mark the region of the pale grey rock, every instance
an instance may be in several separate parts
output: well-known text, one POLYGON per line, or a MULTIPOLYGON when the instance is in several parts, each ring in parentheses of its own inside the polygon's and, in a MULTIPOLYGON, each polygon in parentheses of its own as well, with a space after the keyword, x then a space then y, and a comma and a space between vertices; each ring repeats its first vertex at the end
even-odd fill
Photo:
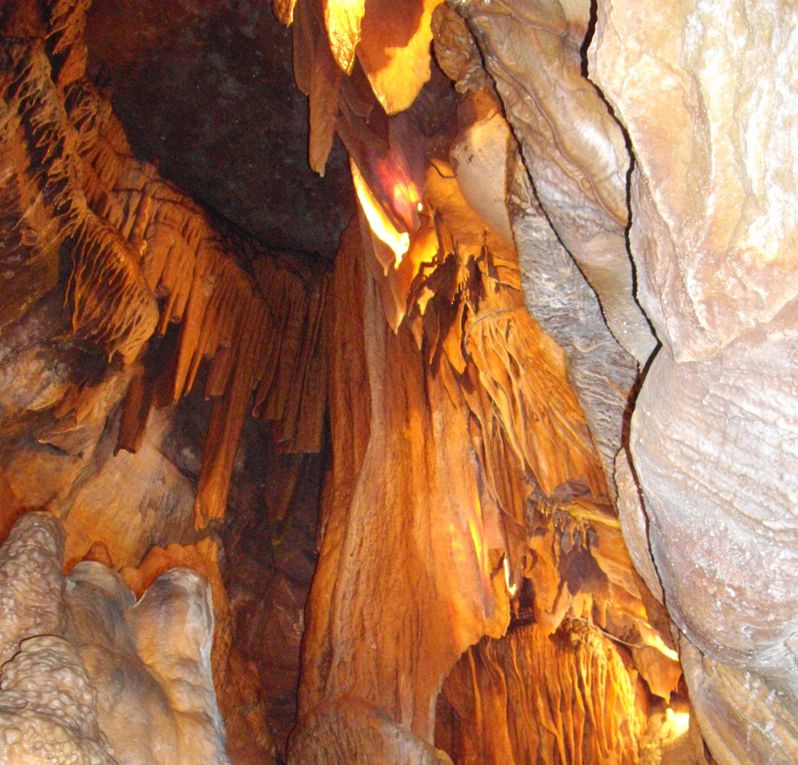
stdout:
POLYGON ((775 321, 742 337, 711 358, 689 363, 676 363, 664 349, 652 363, 632 418, 630 447, 649 517, 651 549, 665 590, 671 618, 700 649, 720 660, 798 679, 798 660, 788 643, 798 635, 798 379, 795 372, 798 355, 798 304, 783 311, 775 321))
POLYGON ((642 503, 639 487, 631 466, 625 448, 618 452, 615 462, 615 479, 617 491, 616 505, 624 539, 634 566, 643 579, 650 592, 662 603, 664 598, 658 573, 650 552, 648 521, 642 503))
POLYGON ((224 725, 217 706, 211 671, 211 654, 214 620, 210 586, 204 577, 189 568, 174 568, 160 575, 150 586, 137 604, 127 612, 126 618, 135 642, 137 652, 166 695, 176 720, 181 763, 207 763, 211 765, 230 765, 225 750, 224 725))
POLYGON ((789 0, 724 0, 720 2, 661 3, 656 0, 603 0, 597 4, 598 20, 590 53, 590 77, 597 83, 628 132, 637 162, 633 177, 631 242, 639 279, 639 297, 660 338, 680 361, 694 359, 713 353, 756 324, 767 322, 798 295, 798 227, 796 192, 798 185, 798 81, 798 7, 789 0))
POLYGON ((97 720, 97 698, 80 657, 70 644, 56 636, 40 636, 24 640, 18 653, 0 669, 0 764, 9 765, 118 765, 108 742, 101 732, 97 720))
POLYGON ((680 659, 690 690, 690 699, 704 737, 717 761, 729 765, 750 765, 754 763, 767 763, 771 765, 794 765, 798 760, 798 727, 796 723, 794 698, 758 674, 714 660, 704 655, 683 636, 679 640, 680 659))
POLYGON ((591 77, 600 86, 630 136, 637 163, 631 179, 632 251, 640 281, 639 298, 664 344, 646 375, 631 421, 630 452, 644 500, 651 551, 670 614, 683 634, 682 655, 687 682, 707 744, 720 764, 798 762, 798 384, 795 377, 798 364, 798 234, 796 168, 798 10, 793 3, 770 0, 668 3, 599 0, 596 32, 589 52, 591 77))
POLYGON ((60 523, 54 516, 45 512, 30 512, 23 515, 16 523, 4 544, 0 548, 0 667, 18 651, 20 642, 29 637, 44 634, 59 634, 63 619, 62 595, 64 587, 62 568, 64 533, 60 523))
POLYGON ((526 308, 540 326, 560 344, 566 354, 569 378, 582 406, 607 479, 610 492, 614 491, 614 460, 622 442, 623 421, 629 392, 637 376, 637 363, 618 344, 604 322, 596 296, 568 253, 560 243, 534 196, 527 177, 519 163, 510 179, 509 210, 522 273, 522 284, 526 308))
POLYGON ((655 347, 655 340, 633 293, 633 272, 624 237, 627 221, 626 187, 629 159, 622 131, 592 84, 583 76, 581 49, 587 32, 590 3, 548 2, 530 3, 516 0, 500 3, 485 3, 480 0, 468 0, 455 4, 477 39, 487 71, 492 75, 509 121, 518 140, 537 195, 549 221, 598 296, 607 325, 620 345, 643 365, 655 347))
POLYGON ((23 514, 0 549, 0 642, 4 662, 0 668, 0 765, 228 765, 223 722, 217 707, 210 665, 214 621, 209 584, 205 578, 190 569, 173 569, 159 576, 139 602, 115 571, 95 561, 78 563, 65 581, 63 574, 63 529, 57 517, 40 511, 23 514))
MULTIPOLYGON (((65 635, 78 651, 100 699, 99 723, 111 742, 120 765, 165 765, 170 761, 178 762, 179 750, 177 723, 165 691, 151 674, 137 652, 134 640, 126 620, 126 612, 135 605, 135 596, 115 572, 98 562, 82 562, 75 567, 67 580, 66 595, 68 618, 65 635)), ((163 650, 170 650, 166 643, 163 650)))

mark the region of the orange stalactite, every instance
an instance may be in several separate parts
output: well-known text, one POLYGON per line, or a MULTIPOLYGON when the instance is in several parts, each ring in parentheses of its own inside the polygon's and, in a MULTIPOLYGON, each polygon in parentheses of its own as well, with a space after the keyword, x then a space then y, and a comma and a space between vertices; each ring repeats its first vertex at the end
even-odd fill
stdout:
POLYGON ((360 205, 368 221, 371 230, 377 238, 391 248, 394 254, 394 268, 398 268, 410 246, 410 237, 408 233, 397 229, 373 194, 354 161, 350 159, 350 166, 354 185, 360 205))
POLYGON ((351 74, 355 59, 357 46, 361 36, 361 22, 365 12, 365 0, 326 0, 323 4, 324 10, 324 20, 331 52, 340 69, 347 74, 351 74))
POLYGON ((430 60, 429 49, 432 38, 431 21, 432 13, 441 0, 371 0, 361 23, 361 37, 357 50, 358 59, 370 83, 375 96, 387 114, 392 115, 403 111, 411 106, 423 86, 430 78, 430 60))

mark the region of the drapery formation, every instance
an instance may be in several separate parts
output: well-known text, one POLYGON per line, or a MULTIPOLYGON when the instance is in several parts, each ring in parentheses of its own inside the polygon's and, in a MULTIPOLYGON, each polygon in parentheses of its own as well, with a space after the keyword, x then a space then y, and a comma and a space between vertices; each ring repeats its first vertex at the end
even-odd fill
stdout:
MULTIPOLYGON (((591 659, 612 677, 597 693, 620 694, 617 709, 603 717, 604 737, 614 739, 624 761, 637 761, 644 736, 617 737, 627 718, 646 720, 637 695, 647 695, 634 667, 667 699, 681 674, 657 632, 663 616, 631 569, 578 401, 568 384, 562 352, 533 322, 522 303, 516 252, 477 217, 460 194, 453 172, 429 171, 424 188, 425 204, 435 211, 435 247, 428 252, 435 266, 412 275, 405 315, 394 334, 388 327, 380 284, 391 275, 369 267, 371 238, 352 228, 345 237, 331 288, 329 381, 333 461, 322 509, 320 557, 307 608, 298 724, 288 752, 298 762, 384 761, 434 762, 446 756, 432 748, 437 692, 462 652, 487 633, 504 646, 506 625, 522 616, 541 625, 539 639, 555 654, 557 641, 590 633, 594 618, 611 634, 634 639, 642 652, 621 658, 613 649, 591 659)), ((558 730, 540 756, 566 748, 579 727, 569 723, 558 730)), ((529 681, 544 666, 528 664, 529 681)))
MULTIPOLYGON (((7 240, 3 255, 11 287, 3 292, 3 320, 7 325, 56 285, 61 260, 68 270, 66 294, 75 339, 111 359, 117 356, 133 375, 122 418, 117 448, 137 449, 152 407, 175 402, 190 391, 203 363, 209 360, 204 393, 214 401, 196 504, 197 528, 224 516, 230 473, 246 412, 276 421, 275 438, 288 453, 320 450, 324 408, 323 359, 318 338, 326 287, 323 267, 293 255, 263 252, 263 247, 218 222, 215 226, 194 202, 158 176, 154 166, 134 158, 120 125, 107 102, 86 75, 86 50, 82 35, 87 2, 53 2, 40 9, 36 3, 18 3, 3 26, 3 177, 1 195, 7 240)), ((91 406, 91 386, 79 386, 60 403, 59 416, 80 419, 82 410, 91 406)))

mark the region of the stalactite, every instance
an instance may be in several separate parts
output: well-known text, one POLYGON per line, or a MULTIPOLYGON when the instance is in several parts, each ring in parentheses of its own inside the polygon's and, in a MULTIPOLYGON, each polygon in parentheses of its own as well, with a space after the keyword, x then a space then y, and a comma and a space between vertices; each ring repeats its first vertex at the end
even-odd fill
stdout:
POLYGON ((544 765, 589 765, 593 763, 637 765, 645 732, 645 710, 639 706, 634 670, 630 670, 616 646, 596 629, 581 622, 568 621, 553 638, 536 625, 517 627, 501 640, 483 639, 458 665, 443 685, 444 705, 436 738, 449 742, 451 752, 462 765, 481 763, 488 765, 509 765, 534 762, 544 765))
MULTIPOLYGON (((6 106, 0 131, 3 146, 24 147, 25 156, 7 155, 14 162, 0 186, 1 215, 14 221, 11 244, 31 279, 41 282, 26 300, 54 286, 61 244, 67 248, 72 262, 65 293, 71 310, 75 337, 128 365, 138 358, 154 333, 165 335, 172 324, 180 324, 177 342, 164 344, 159 354, 143 354, 144 369, 136 373, 125 403, 117 448, 135 449, 141 441, 151 407, 175 402, 191 390, 204 362, 211 360, 205 393, 215 400, 197 500, 197 524, 223 516, 238 437, 255 389, 258 415, 278 421, 274 433, 285 451, 314 451, 322 447, 324 356, 320 348, 320 325, 325 293, 323 268, 306 268, 299 259, 275 254, 268 265, 250 266, 241 254, 254 248, 256 260, 263 260, 263 248, 247 242, 243 236, 222 237, 200 207, 159 176, 154 166, 135 160, 114 111, 85 75, 86 53, 83 35, 87 2, 60 0, 41 6, 46 33, 24 40, 2 38, 2 54, 9 64, 0 75, 0 85, 6 106)), ((1 315, 15 316, 21 298, 4 297, 1 315)), ((78 391, 58 408, 63 417, 81 396, 78 391)))
MULTIPOLYGON (((31 162, 26 144, 25 128, 11 92, 18 91, 20 78, 12 79, 7 75, 23 65, 21 46, 4 41, 0 50, 0 86, 6 106, 0 113, 0 259, 3 271, 0 299, 0 328, 14 321, 55 285, 58 277, 58 248, 65 235, 50 214, 48 202, 40 189, 48 183, 45 172, 30 166, 26 173, 17 175, 12 168, 28 167, 31 162)), ((45 148, 51 161, 57 145, 45 148)))
POLYGON ((154 298, 144 284, 139 265, 128 243, 123 240, 114 229, 98 220, 89 211, 78 229, 72 250, 73 265, 65 295, 72 306, 73 329, 80 338, 106 349, 109 357, 117 352, 126 363, 133 361, 154 331, 157 321, 157 309, 154 298))
MULTIPOLYGON (((135 253, 119 234, 89 210, 79 181, 76 136, 50 76, 51 68, 41 39, 23 42, 8 41, 4 47, 11 63, 2 87, 9 112, 18 114, 17 136, 23 136, 29 160, 14 167, 12 171, 16 178, 8 181, 19 189, 29 184, 41 194, 45 207, 31 191, 25 195, 36 212, 11 208, 6 214, 37 223, 40 228, 59 227, 62 242, 70 243, 73 266, 66 294, 73 311, 73 328, 78 336, 103 348, 109 356, 118 353, 128 362, 134 358, 154 328, 157 315, 155 301, 143 282, 135 253)), ((14 130, 14 122, 6 122, 4 128, 14 130)))
POLYGON ((272 0, 273 11, 275 15, 284 25, 289 25, 293 22, 294 10, 297 0, 272 0))
POLYGON ((203 461, 195 506, 195 526, 203 528, 210 520, 222 518, 225 512, 228 487, 239 439, 256 380, 256 373, 258 357, 264 346, 262 332, 257 332, 258 320, 263 321, 262 307, 251 300, 248 314, 242 319, 253 328, 244 333, 237 356, 240 366, 235 372, 225 395, 214 402, 203 454, 203 461))

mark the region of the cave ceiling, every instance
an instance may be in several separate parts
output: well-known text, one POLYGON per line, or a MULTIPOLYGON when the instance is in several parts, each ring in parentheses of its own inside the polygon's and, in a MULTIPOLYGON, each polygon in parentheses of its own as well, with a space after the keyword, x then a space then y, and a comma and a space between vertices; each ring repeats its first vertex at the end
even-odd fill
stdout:
POLYGON ((291 56, 291 31, 277 21, 269 4, 261 0, 173 1, 166 12, 162 0, 96 0, 88 12, 86 36, 89 50, 89 72, 110 98, 136 156, 158 164, 159 172, 201 203, 271 248, 315 252, 331 258, 354 205, 345 152, 336 140, 323 179, 309 169, 307 157, 308 124, 307 99, 295 86, 291 56))

